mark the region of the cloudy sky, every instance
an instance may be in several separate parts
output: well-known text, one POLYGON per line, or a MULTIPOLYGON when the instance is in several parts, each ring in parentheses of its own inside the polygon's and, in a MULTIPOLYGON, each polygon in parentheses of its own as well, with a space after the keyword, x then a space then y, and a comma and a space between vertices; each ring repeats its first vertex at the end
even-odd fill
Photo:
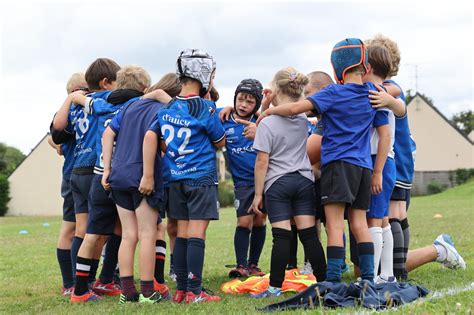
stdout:
POLYGON ((369 38, 378 33, 386 35, 398 42, 402 55, 401 68, 397 80, 405 90, 416 88, 433 99, 435 105, 447 116, 473 107, 473 7, 465 1, 454 5, 452 1, 444 1, 439 5, 397 1, 384 8, 381 1, 356 3, 352 2, 323 3, 317 2, 264 2, 235 1, 231 4, 212 2, 92 1, 62 3, 58 1, 15 1, 0 4, 0 142, 17 147, 27 154, 45 134, 53 115, 66 97, 65 84, 71 74, 85 69, 96 57, 110 57, 122 65, 137 64, 148 70, 154 83, 164 74, 174 70, 176 57, 183 48, 201 48, 213 55, 217 62, 216 85, 221 95, 218 106, 231 105, 235 87, 242 78, 254 77, 267 84, 277 70, 290 65, 305 73, 320 70, 332 73, 329 58, 332 45, 347 37, 369 38), (415 68, 419 77, 415 81, 415 68))

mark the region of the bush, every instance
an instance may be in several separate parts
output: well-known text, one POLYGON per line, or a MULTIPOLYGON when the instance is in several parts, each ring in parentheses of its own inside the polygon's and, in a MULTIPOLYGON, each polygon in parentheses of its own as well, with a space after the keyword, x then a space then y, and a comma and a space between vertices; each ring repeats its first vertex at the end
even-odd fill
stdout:
POLYGON ((474 169, 470 168, 472 169, 457 169, 456 172, 456 184, 459 185, 460 185, 467 182, 468 181, 472 178, 474 177, 474 169))
POLYGON ((447 185, 443 185, 436 181, 431 181, 427 186, 428 195, 429 194, 436 194, 441 192, 447 189, 448 186, 447 185))
POLYGON ((4 216, 7 213, 8 209, 7 205, 10 199, 9 196, 9 184, 7 176, 0 174, 0 216, 4 216))
POLYGON ((223 182, 219 182, 218 189, 218 195, 219 199, 220 207, 226 207, 233 206, 234 204, 234 194, 233 183, 230 181, 221 181, 223 182))

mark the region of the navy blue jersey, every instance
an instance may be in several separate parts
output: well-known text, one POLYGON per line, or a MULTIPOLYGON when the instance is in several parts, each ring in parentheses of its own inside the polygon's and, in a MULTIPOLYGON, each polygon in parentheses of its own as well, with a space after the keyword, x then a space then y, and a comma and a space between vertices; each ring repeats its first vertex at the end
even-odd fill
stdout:
MULTIPOLYGON (((253 140, 250 140, 244 137, 243 133, 246 126, 237 122, 236 122, 233 115, 231 115, 230 119, 224 122, 223 126, 225 130, 226 138, 226 147, 229 164, 234 183, 234 187, 250 186, 254 186, 254 170, 257 153, 253 148, 253 140)), ((251 116, 250 122, 256 122, 255 116, 251 116)), ((216 110, 219 112, 222 108, 216 110)))
MULTIPOLYGON (((396 186, 401 188, 408 189, 412 189, 412 184, 414 172, 414 164, 415 162, 414 155, 416 151, 416 144, 411 134, 407 114, 402 117, 395 117, 395 137, 394 148, 396 169, 397 171, 396 186)), ((387 80, 383 83, 390 83, 400 88, 401 94, 399 98, 405 102, 406 100, 402 89, 394 80, 387 80)))
POLYGON ((74 156, 75 140, 73 137, 72 139, 66 142, 61 144, 61 149, 63 154, 64 160, 65 158, 62 170, 63 176, 64 179, 69 180, 71 176, 74 165, 74 156))
MULTIPOLYGON (((88 98, 84 107, 84 111, 90 115, 92 115, 96 118, 97 122, 97 128, 95 134, 95 145, 96 159, 94 169, 94 173, 99 174, 103 174, 104 167, 103 163, 102 146, 102 141, 101 141, 103 133, 111 121, 113 117, 119 113, 124 107, 138 99, 138 97, 133 97, 122 103, 118 104, 109 103, 108 99, 98 98, 88 98)), ((106 96, 110 96, 116 92, 121 92, 119 91, 115 91, 106 96)))
POLYGON ((308 137, 312 134, 316 132, 317 128, 317 123, 316 125, 312 124, 308 119, 308 137))
POLYGON ((185 98, 177 97, 159 111, 157 118, 149 129, 161 135, 167 146, 166 154, 170 160, 170 182, 178 181, 182 181, 186 184, 199 186, 216 185, 217 181, 216 155, 215 149, 212 144, 220 142, 225 136, 225 131, 216 112, 215 103, 196 96, 185 98))
POLYGON ((372 83, 368 82, 361 85, 352 83, 341 85, 332 84, 307 99, 314 105, 314 110, 317 115, 322 114, 322 123, 324 126, 324 135, 322 139, 321 154, 321 163, 323 166, 335 161, 340 160, 372 170, 371 150, 370 145, 370 131, 375 115, 376 110, 372 108, 368 98, 369 90, 378 91, 372 83))
MULTIPOLYGON (((95 149, 96 141, 97 119, 92 115, 87 114, 82 110, 77 110, 73 111, 71 106, 71 120, 76 136, 76 144, 74 154, 75 159, 73 173, 82 173, 85 169, 87 173, 91 173, 95 164, 97 158, 95 149)), ((113 91, 101 91, 92 93, 86 96, 93 98, 105 98, 113 91)))
MULTIPOLYGON (((116 144, 111 166, 111 173, 109 178, 109 182, 113 190, 138 189, 143 173, 143 142, 145 134, 160 108, 164 105, 151 99, 143 99, 132 103, 127 106, 117 115, 112 120, 109 126, 116 134, 116 144)), ((155 192, 161 197, 162 189, 161 152, 158 148, 155 159, 154 177, 155 183, 155 192)))

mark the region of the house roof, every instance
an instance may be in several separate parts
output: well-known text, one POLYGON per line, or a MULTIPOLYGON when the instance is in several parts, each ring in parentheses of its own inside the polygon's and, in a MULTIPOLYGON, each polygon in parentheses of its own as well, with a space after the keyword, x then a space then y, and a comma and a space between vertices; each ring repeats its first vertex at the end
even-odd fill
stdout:
POLYGON ((418 96, 440 116, 453 128, 465 139, 473 146, 474 142, 466 135, 454 124, 436 108, 431 102, 422 95, 421 94, 417 92, 407 105, 408 105, 418 96))
POLYGON ((45 139, 49 134, 50 133, 46 133, 41 139, 29 153, 25 157, 17 166, 14 171, 10 174, 8 178, 10 178, 19 168, 23 163, 25 161, 29 158, 29 157, 36 149, 45 139))

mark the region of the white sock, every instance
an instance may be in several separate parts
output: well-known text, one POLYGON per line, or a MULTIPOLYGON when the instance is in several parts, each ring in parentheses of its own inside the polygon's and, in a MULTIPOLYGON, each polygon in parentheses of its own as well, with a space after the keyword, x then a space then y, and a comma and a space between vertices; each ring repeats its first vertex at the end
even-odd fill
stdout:
POLYGON ((447 257, 447 251, 445 247, 441 245, 436 245, 435 243, 434 247, 435 247, 437 252, 437 256, 436 261, 441 263, 445 261, 447 257))
POLYGON ((383 244, 383 238, 382 234, 383 232, 381 227, 370 227, 369 231, 372 237, 374 245, 374 276, 375 278, 378 274, 378 270, 381 257, 382 250, 383 244))
POLYGON ((389 278, 394 276, 393 271, 393 251, 394 243, 390 225, 389 225, 381 229, 383 230, 382 236, 383 238, 383 246, 381 256, 381 275, 383 278, 388 280, 389 278))

